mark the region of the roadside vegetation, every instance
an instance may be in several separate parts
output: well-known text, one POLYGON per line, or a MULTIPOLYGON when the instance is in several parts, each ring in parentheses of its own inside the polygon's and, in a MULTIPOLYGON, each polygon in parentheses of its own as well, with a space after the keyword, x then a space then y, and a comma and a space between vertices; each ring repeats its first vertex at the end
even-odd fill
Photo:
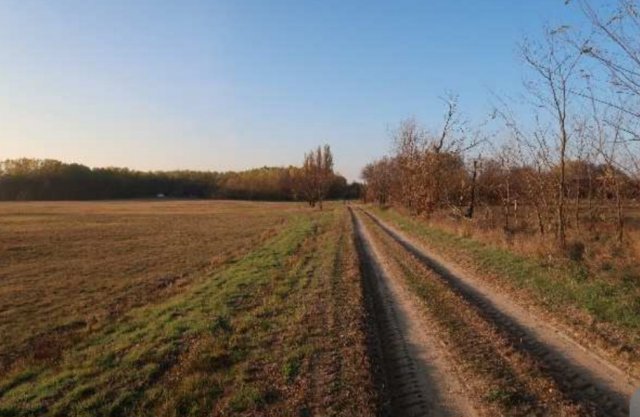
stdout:
POLYGON ((456 264, 462 265, 476 274, 492 282, 496 287, 513 292, 525 304, 534 303, 552 313, 551 320, 567 324, 580 331, 584 340, 590 340, 603 347, 637 372, 640 359, 640 311, 638 303, 640 296, 639 278, 636 271, 631 269, 605 272, 591 271, 584 263, 568 260, 554 261, 547 258, 522 254, 503 246, 465 234, 440 224, 404 214, 394 209, 372 208, 373 212, 408 235, 418 239, 422 244, 456 264))

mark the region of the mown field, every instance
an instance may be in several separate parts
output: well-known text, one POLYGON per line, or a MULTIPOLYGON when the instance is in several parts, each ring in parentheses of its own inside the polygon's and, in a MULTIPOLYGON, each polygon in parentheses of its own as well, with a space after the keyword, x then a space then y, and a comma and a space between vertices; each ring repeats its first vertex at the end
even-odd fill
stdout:
POLYGON ((369 363, 358 261, 353 245, 350 217, 341 204, 319 212, 300 205, 279 203, 143 201, 139 202, 7 203, 0 205, 0 416, 47 415, 71 416, 116 415, 292 415, 374 415, 378 400, 369 363))

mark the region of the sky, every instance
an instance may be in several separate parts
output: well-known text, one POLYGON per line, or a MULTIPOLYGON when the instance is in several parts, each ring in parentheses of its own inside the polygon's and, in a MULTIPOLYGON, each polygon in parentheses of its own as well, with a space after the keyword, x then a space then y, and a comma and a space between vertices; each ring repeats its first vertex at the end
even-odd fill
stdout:
POLYGON ((126 0, 0 0, 0 159, 23 157, 49 158, 95 166, 123 166, 144 170, 194 169, 224 171, 255 167, 300 164, 305 152, 320 144, 331 144, 336 170, 351 180, 357 180, 362 166, 390 151, 390 131, 407 117, 415 117, 427 126, 438 126, 444 109, 441 97, 452 91, 460 96, 460 108, 469 120, 480 120, 490 112, 491 93, 510 94, 522 87, 523 67, 516 50, 519 41, 540 36, 544 27, 575 22, 578 11, 561 0, 427 0, 418 1, 276 0, 164 1, 126 0))

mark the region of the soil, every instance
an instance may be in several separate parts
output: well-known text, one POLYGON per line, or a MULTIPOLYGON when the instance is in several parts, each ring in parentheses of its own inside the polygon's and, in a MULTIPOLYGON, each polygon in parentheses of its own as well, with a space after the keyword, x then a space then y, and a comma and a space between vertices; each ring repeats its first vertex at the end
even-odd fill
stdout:
MULTIPOLYGON (((562 399, 568 409, 575 405, 574 410, 587 410, 590 416, 628 416, 628 399, 640 383, 628 374, 571 337, 562 329, 557 328, 530 310, 524 308, 509 297, 458 266, 452 265, 407 236, 370 213, 365 212, 374 225, 395 242, 410 256, 430 271, 458 296, 475 309, 480 317, 508 339, 512 350, 527 357, 536 371, 544 375, 558 392, 556 397, 562 399)), ((459 375, 456 365, 443 349, 426 315, 421 313, 419 305, 412 294, 387 268, 386 254, 375 245, 360 217, 363 213, 353 214, 356 236, 360 241, 361 262, 371 264, 368 275, 375 283, 374 287, 378 293, 383 334, 388 333, 389 341, 384 343, 397 347, 385 355, 392 358, 392 364, 386 366, 396 370, 400 368, 393 357, 404 355, 412 376, 409 385, 415 386, 415 398, 421 398, 422 415, 473 415, 471 400, 464 398, 464 385, 459 382, 469 375, 459 375)), ((394 392, 394 380, 390 379, 390 391, 394 392)), ((402 387, 406 378, 400 378, 402 387)))
POLYGON ((364 279, 368 281, 365 287, 374 301, 374 314, 381 342, 380 353, 383 364, 384 377, 390 400, 388 414, 396 416, 431 416, 436 417, 477 416, 466 395, 466 391, 446 357, 446 353, 434 329, 423 314, 416 299, 389 271, 380 252, 359 219, 354 215, 354 227, 359 254, 363 265, 364 279))

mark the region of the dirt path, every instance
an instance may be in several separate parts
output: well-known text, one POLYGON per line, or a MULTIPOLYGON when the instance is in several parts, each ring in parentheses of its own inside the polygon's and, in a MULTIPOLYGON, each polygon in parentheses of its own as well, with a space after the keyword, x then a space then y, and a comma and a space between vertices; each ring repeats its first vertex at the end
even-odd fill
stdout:
POLYGON ((389 413, 394 416, 431 416, 436 417, 477 416, 465 395, 465 389, 455 376, 432 326, 427 321, 415 299, 388 270, 383 257, 359 218, 352 213, 357 247, 362 262, 365 282, 365 289, 373 299, 375 320, 377 324, 385 383, 389 392, 389 413))
POLYGON ((585 348, 561 331, 542 321, 520 307, 506 296, 497 292, 473 276, 447 263, 396 229, 385 223, 370 213, 366 212, 370 219, 384 232, 427 268, 435 272, 438 277, 464 300, 475 307, 483 318, 512 339, 514 349, 532 356, 541 364, 539 371, 551 377, 562 394, 578 405, 592 411, 592 415, 605 416, 628 416, 628 401, 633 391, 639 384, 626 373, 585 348))

